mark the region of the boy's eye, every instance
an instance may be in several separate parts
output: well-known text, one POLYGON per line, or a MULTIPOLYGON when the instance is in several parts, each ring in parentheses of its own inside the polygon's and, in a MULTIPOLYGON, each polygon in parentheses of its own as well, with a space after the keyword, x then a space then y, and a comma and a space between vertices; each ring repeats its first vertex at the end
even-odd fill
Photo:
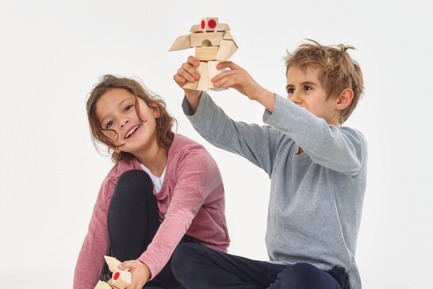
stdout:
POLYGON ((305 85, 304 88, 305 91, 311 90, 313 88, 311 86, 305 85))
POLYGON ((295 91, 295 89, 293 88, 288 88, 286 89, 288 94, 293 94, 295 91))

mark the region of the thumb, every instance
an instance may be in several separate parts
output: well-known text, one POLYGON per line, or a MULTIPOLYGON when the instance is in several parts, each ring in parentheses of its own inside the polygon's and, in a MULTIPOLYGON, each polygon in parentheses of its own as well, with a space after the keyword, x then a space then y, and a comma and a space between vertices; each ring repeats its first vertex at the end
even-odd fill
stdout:
POLYGON ((124 261, 126 262, 122 262, 118 267, 119 269, 124 270, 128 270, 132 268, 133 267, 132 265, 132 261, 124 261))

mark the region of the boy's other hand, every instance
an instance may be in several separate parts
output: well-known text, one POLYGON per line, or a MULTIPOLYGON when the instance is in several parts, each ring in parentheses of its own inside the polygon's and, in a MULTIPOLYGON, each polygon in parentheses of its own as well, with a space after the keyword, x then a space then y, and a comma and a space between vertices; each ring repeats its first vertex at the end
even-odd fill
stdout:
POLYGON ((267 109, 272 112, 274 107, 275 98, 273 93, 267 90, 258 84, 251 76, 247 71, 238 65, 231 61, 225 61, 218 64, 217 67, 219 69, 226 69, 211 79, 215 87, 226 88, 233 88, 237 90, 241 93, 247 96, 249 99, 254 100, 260 103, 267 109))
POLYGON ((241 93, 245 95, 249 98, 253 100, 257 100, 263 92, 264 88, 259 85, 251 76, 247 71, 238 65, 231 61, 223 61, 217 65, 217 69, 226 69, 211 79, 215 87, 226 88, 233 88, 237 90, 241 93))

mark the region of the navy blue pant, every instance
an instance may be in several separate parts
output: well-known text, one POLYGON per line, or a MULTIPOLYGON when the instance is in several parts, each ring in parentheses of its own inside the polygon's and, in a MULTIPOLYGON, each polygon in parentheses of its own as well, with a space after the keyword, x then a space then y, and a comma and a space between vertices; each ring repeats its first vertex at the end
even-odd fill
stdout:
MULTIPOLYGON (((108 229, 110 241, 110 255, 121 261, 131 260, 135 260, 145 251, 155 235, 160 225, 156 199, 153 193, 153 184, 149 176, 146 172, 139 170, 133 170, 123 173, 119 178, 108 211, 108 229)), ((151 281, 146 284, 146 288, 149 286, 156 286, 159 288, 181 288, 172 273, 169 262, 161 272, 151 281)), ((111 277, 106 267, 103 274, 104 280, 111 277)))
POLYGON ((298 263, 294 265, 284 265, 261 261, 251 260, 243 257, 232 255, 207 248, 197 244, 181 244, 176 250, 172 258, 172 269, 174 274, 180 283, 185 287, 189 289, 291 289, 342 289, 349 288, 345 284, 347 281, 347 275, 343 268, 337 267, 330 271, 324 271, 306 263, 298 263))

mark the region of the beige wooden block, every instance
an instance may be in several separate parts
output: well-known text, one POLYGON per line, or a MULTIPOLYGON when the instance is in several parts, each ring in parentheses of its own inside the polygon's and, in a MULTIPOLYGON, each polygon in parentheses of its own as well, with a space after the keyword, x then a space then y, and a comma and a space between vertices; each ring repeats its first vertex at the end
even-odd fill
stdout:
MULTIPOLYGON (((209 61, 208 64, 208 76, 209 80, 211 79, 223 71, 224 70, 218 69, 216 67, 220 61, 209 61)), ((212 85, 212 82, 211 83, 212 85)), ((213 85, 212 86, 213 88, 213 85)))
POLYGON ((93 288, 96 289, 112 289, 112 287, 107 283, 102 281, 98 281, 97 285, 93 288))
POLYGON ((197 68, 198 73, 200 74, 200 78, 197 85, 197 90, 204 91, 208 90, 211 84, 209 79, 208 72, 208 63, 206 62, 200 62, 198 67, 197 68))
POLYGON ((219 47, 217 46, 213 46, 209 47, 196 47, 195 50, 195 57, 200 61, 207 61, 216 60, 217 58, 219 47))
POLYGON ((209 62, 208 63, 208 71, 209 85, 209 89, 216 91, 223 90, 225 90, 225 88, 214 87, 213 83, 212 83, 211 79, 226 69, 217 69, 216 67, 220 61, 211 61, 209 62))
POLYGON ((224 23, 219 23, 216 28, 217 31, 226 31, 230 30, 230 28, 228 24, 224 23))
POLYGON ((223 39, 225 32, 211 32, 209 33, 194 33, 190 35, 190 39, 191 47, 204 46, 216 46, 220 45, 220 44, 223 39))
POLYGON ((109 256, 104 256, 106 262, 110 271, 113 272, 118 271, 118 267, 121 263, 120 261, 113 257, 109 256))
POLYGON ((111 281, 112 286, 118 289, 123 289, 131 284, 131 273, 128 271, 124 270, 120 270, 115 272, 114 271, 111 281))
POLYGON ((225 40, 221 41, 216 60, 228 60, 237 50, 238 49, 234 42, 230 40, 225 40))
POLYGON ((192 25, 189 32, 191 33, 195 33, 200 31, 201 29, 201 25, 199 24, 195 24, 197 25, 192 25))
POLYGON ((215 31, 217 27, 218 23, 218 17, 204 17, 206 18, 202 18, 200 25, 201 30, 204 31, 215 31))
POLYGON ((177 38, 176 39, 172 45, 169 50, 170 51, 180 50, 190 48, 192 47, 190 41, 190 35, 182 35, 184 36, 180 36, 177 38))

